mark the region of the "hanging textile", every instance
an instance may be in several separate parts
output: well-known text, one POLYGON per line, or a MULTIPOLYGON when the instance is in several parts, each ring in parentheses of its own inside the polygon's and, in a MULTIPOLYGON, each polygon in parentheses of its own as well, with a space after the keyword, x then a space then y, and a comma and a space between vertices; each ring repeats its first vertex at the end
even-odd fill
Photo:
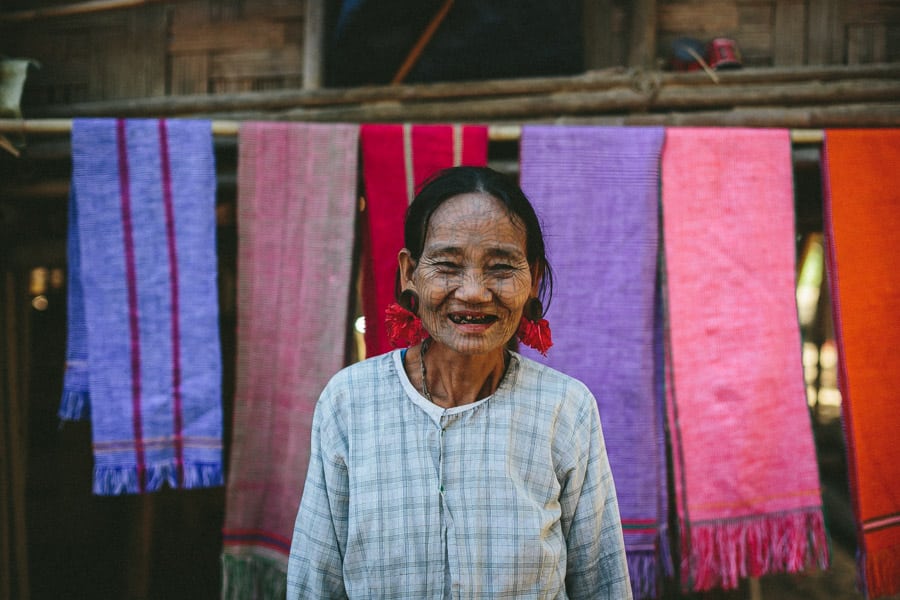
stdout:
POLYGON ((523 353, 583 381, 597 398, 610 463, 616 485, 634 597, 647 599, 658 595, 666 542, 667 507, 662 400, 655 387, 654 328, 658 238, 658 173, 664 130, 660 128, 621 128, 525 126, 521 138, 521 184, 543 223, 550 262, 554 270, 554 292, 547 316, 555 339, 546 359, 524 347, 523 353))
POLYGON ((69 320, 67 362, 60 416, 64 419, 86 418, 90 413, 95 466, 93 491, 100 496, 155 491, 166 485, 177 489, 222 485, 221 359, 218 329, 217 262, 215 242, 215 169, 210 123, 206 121, 96 119, 73 121, 72 138, 73 168, 69 231, 69 320))
POLYGON ((238 290, 236 390, 224 529, 223 594, 225 598, 284 598, 290 541, 309 460, 311 425, 316 400, 330 377, 344 365, 351 290, 352 253, 356 207, 358 125, 267 123, 244 123, 239 134, 238 179, 238 290))
POLYGON ((680 539, 682 586, 689 589, 736 588, 739 578, 775 572, 795 572, 817 564, 824 569, 828 559, 821 504, 821 494, 800 359, 800 336, 794 296, 795 264, 791 144, 788 130, 776 130, 668 128, 662 163, 662 195, 668 323, 667 392, 674 484, 680 539))
POLYGON ((398 253, 403 246, 403 226, 406 210, 420 185, 437 171, 454 166, 485 166, 487 159, 487 128, 482 126, 438 125, 375 125, 362 125, 361 139, 366 202, 367 224, 364 241, 364 309, 366 326, 365 339, 367 356, 373 356, 393 349, 384 326, 385 309, 395 301, 394 290, 398 253))
POLYGON ((896 272, 896 236, 900 223, 900 195, 895 168, 900 166, 900 129, 888 130, 830 130, 826 132, 824 170, 826 196, 825 227, 828 249, 828 266, 839 358, 839 384, 842 397, 852 504, 857 522, 860 576, 868 597, 875 598, 900 593, 900 448, 895 439, 900 426, 896 391, 900 385, 900 356, 896 351, 897 316, 900 312, 900 280, 896 272))

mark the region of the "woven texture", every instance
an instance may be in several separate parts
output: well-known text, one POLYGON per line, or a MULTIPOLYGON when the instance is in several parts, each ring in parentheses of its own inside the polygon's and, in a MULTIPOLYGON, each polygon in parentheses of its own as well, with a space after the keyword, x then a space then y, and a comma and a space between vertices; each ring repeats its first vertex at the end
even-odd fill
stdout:
POLYGON ((356 197, 358 126, 346 125, 265 123, 244 123, 239 136, 238 193, 238 317, 236 383, 233 434, 227 490, 224 535, 224 596, 230 598, 284 597, 286 569, 292 531, 309 459, 311 426, 315 402, 331 375, 344 365, 349 306, 356 197))
POLYGON ((364 243, 364 301, 366 355, 372 356, 386 352, 393 348, 388 338, 384 322, 386 307, 395 301, 394 292, 398 252, 403 248, 403 225, 406 211, 420 185, 437 171, 454 166, 484 166, 487 160, 487 128, 482 126, 418 125, 391 125, 371 124, 362 126, 361 137, 367 216, 364 243))
POLYGON ((658 592, 662 570, 667 513, 662 400, 655 385, 654 325, 658 238, 658 169, 664 131, 660 128, 620 128, 530 126, 523 129, 521 144, 521 184, 543 222, 550 260, 555 276, 554 293, 547 317, 555 341, 546 358, 524 347, 523 354, 550 365, 584 382, 597 398, 611 467, 617 490, 634 597, 654 597, 658 592))
POLYGON ((790 133, 782 130, 668 129, 662 164, 662 192, 668 316, 668 407, 680 541, 682 585, 696 590, 737 587, 739 578, 780 571, 795 572, 816 564, 826 567, 827 553, 818 474, 803 381, 794 293, 795 261, 790 133))
POLYGON ((72 132, 73 169, 69 232, 69 319, 67 365, 60 416, 65 420, 91 417, 94 460, 94 494, 105 495, 154 491, 163 487, 188 488, 222 485, 221 361, 218 328, 215 235, 215 169, 209 121, 120 120, 75 120, 72 132))
POLYGON ((895 170, 900 166, 900 130, 827 131, 825 144, 826 228, 829 253, 829 271, 839 355, 839 382, 843 400, 851 494, 857 520, 860 573, 869 598, 900 593, 900 448, 895 435, 900 428, 896 391, 900 386, 900 357, 896 350, 900 304, 900 280, 896 272, 896 233, 900 225, 900 191, 895 170))

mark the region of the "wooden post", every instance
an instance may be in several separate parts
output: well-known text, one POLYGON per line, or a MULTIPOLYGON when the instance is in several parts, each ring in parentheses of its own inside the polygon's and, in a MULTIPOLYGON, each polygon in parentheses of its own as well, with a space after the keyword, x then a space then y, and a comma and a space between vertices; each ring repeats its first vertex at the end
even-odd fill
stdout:
POLYGON ((748 594, 748 600, 762 600, 762 596, 760 582, 758 577, 749 577, 748 594))
POLYGON ((4 428, 2 439, 4 445, 0 450, 5 454, 3 480, 3 491, 11 501, 3 507, 10 511, 0 515, 10 525, 0 532, 5 537, 2 541, 3 561, 9 561, 10 569, 3 569, 4 579, 8 573, 10 578, 1 590, 8 586, 12 597, 27 599, 30 593, 27 552, 27 531, 25 517, 26 476, 25 469, 26 456, 24 432, 27 426, 27 414, 24 400, 27 396, 26 382, 19 377, 27 372, 27 362, 23 355, 28 339, 27 320, 29 306, 23 308, 19 298, 20 287, 16 277, 18 271, 8 270, 3 273, 4 313, 2 317, 5 337, 3 353, 7 369, 6 389, 2 390, 7 397, 5 413, 0 420, 0 427, 4 428))
POLYGON ((635 0, 632 5, 628 62, 630 67, 653 68, 656 55, 657 9, 656 0, 635 0))
POLYGON ((584 56, 584 70, 597 70, 616 65, 613 54, 613 12, 614 8, 612 0, 584 0, 582 20, 583 24, 584 56))
POLYGON ((303 89, 308 90, 322 88, 323 55, 325 20, 325 7, 324 0, 306 0, 306 11, 304 29, 303 83, 303 89))
POLYGON ((808 64, 815 65, 839 64, 843 62, 843 42, 839 46, 835 46, 835 37, 843 41, 844 35, 839 4, 839 0, 810 0, 808 8, 809 16, 808 20, 809 26, 808 36, 807 59, 808 64))
POLYGON ((777 0, 776 4, 775 13, 773 60, 775 66, 796 65, 803 65, 806 61, 806 54, 805 50, 807 25, 805 0, 777 0))

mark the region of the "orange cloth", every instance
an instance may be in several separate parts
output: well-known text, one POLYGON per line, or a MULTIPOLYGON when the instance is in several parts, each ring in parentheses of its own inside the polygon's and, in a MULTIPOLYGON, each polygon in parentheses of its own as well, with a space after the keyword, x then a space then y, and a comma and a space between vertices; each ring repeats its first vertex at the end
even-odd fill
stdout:
POLYGON ((897 236, 900 229, 900 187, 897 182, 897 172, 900 167, 900 130, 828 130, 825 145, 826 231, 829 238, 829 265, 839 357, 839 379, 843 400, 851 492, 857 524, 861 554, 860 569, 870 599, 900 592, 900 443, 896 440, 900 425, 897 394, 900 389, 900 354, 897 350, 897 339, 900 334, 900 276, 897 271, 897 236))

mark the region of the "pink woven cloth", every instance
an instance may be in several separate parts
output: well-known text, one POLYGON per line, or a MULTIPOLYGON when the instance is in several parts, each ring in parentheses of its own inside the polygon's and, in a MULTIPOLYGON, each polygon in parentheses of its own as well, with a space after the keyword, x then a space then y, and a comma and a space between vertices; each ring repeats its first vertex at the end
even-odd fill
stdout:
POLYGON ((224 598, 284 597, 286 567, 292 533, 309 459, 311 424, 316 401, 327 380, 344 365, 351 280, 357 177, 358 125, 269 123, 244 123, 239 134, 238 221, 237 361, 232 442, 228 474, 224 535, 224 598))
POLYGON ((668 129, 662 160, 662 191, 668 321, 667 390, 676 502, 680 535, 682 587, 699 591, 716 587, 735 588, 740 578, 774 572, 795 572, 814 565, 826 568, 828 560, 817 465, 803 382, 799 332, 794 295, 795 262, 791 143, 786 130, 706 129, 668 129))

